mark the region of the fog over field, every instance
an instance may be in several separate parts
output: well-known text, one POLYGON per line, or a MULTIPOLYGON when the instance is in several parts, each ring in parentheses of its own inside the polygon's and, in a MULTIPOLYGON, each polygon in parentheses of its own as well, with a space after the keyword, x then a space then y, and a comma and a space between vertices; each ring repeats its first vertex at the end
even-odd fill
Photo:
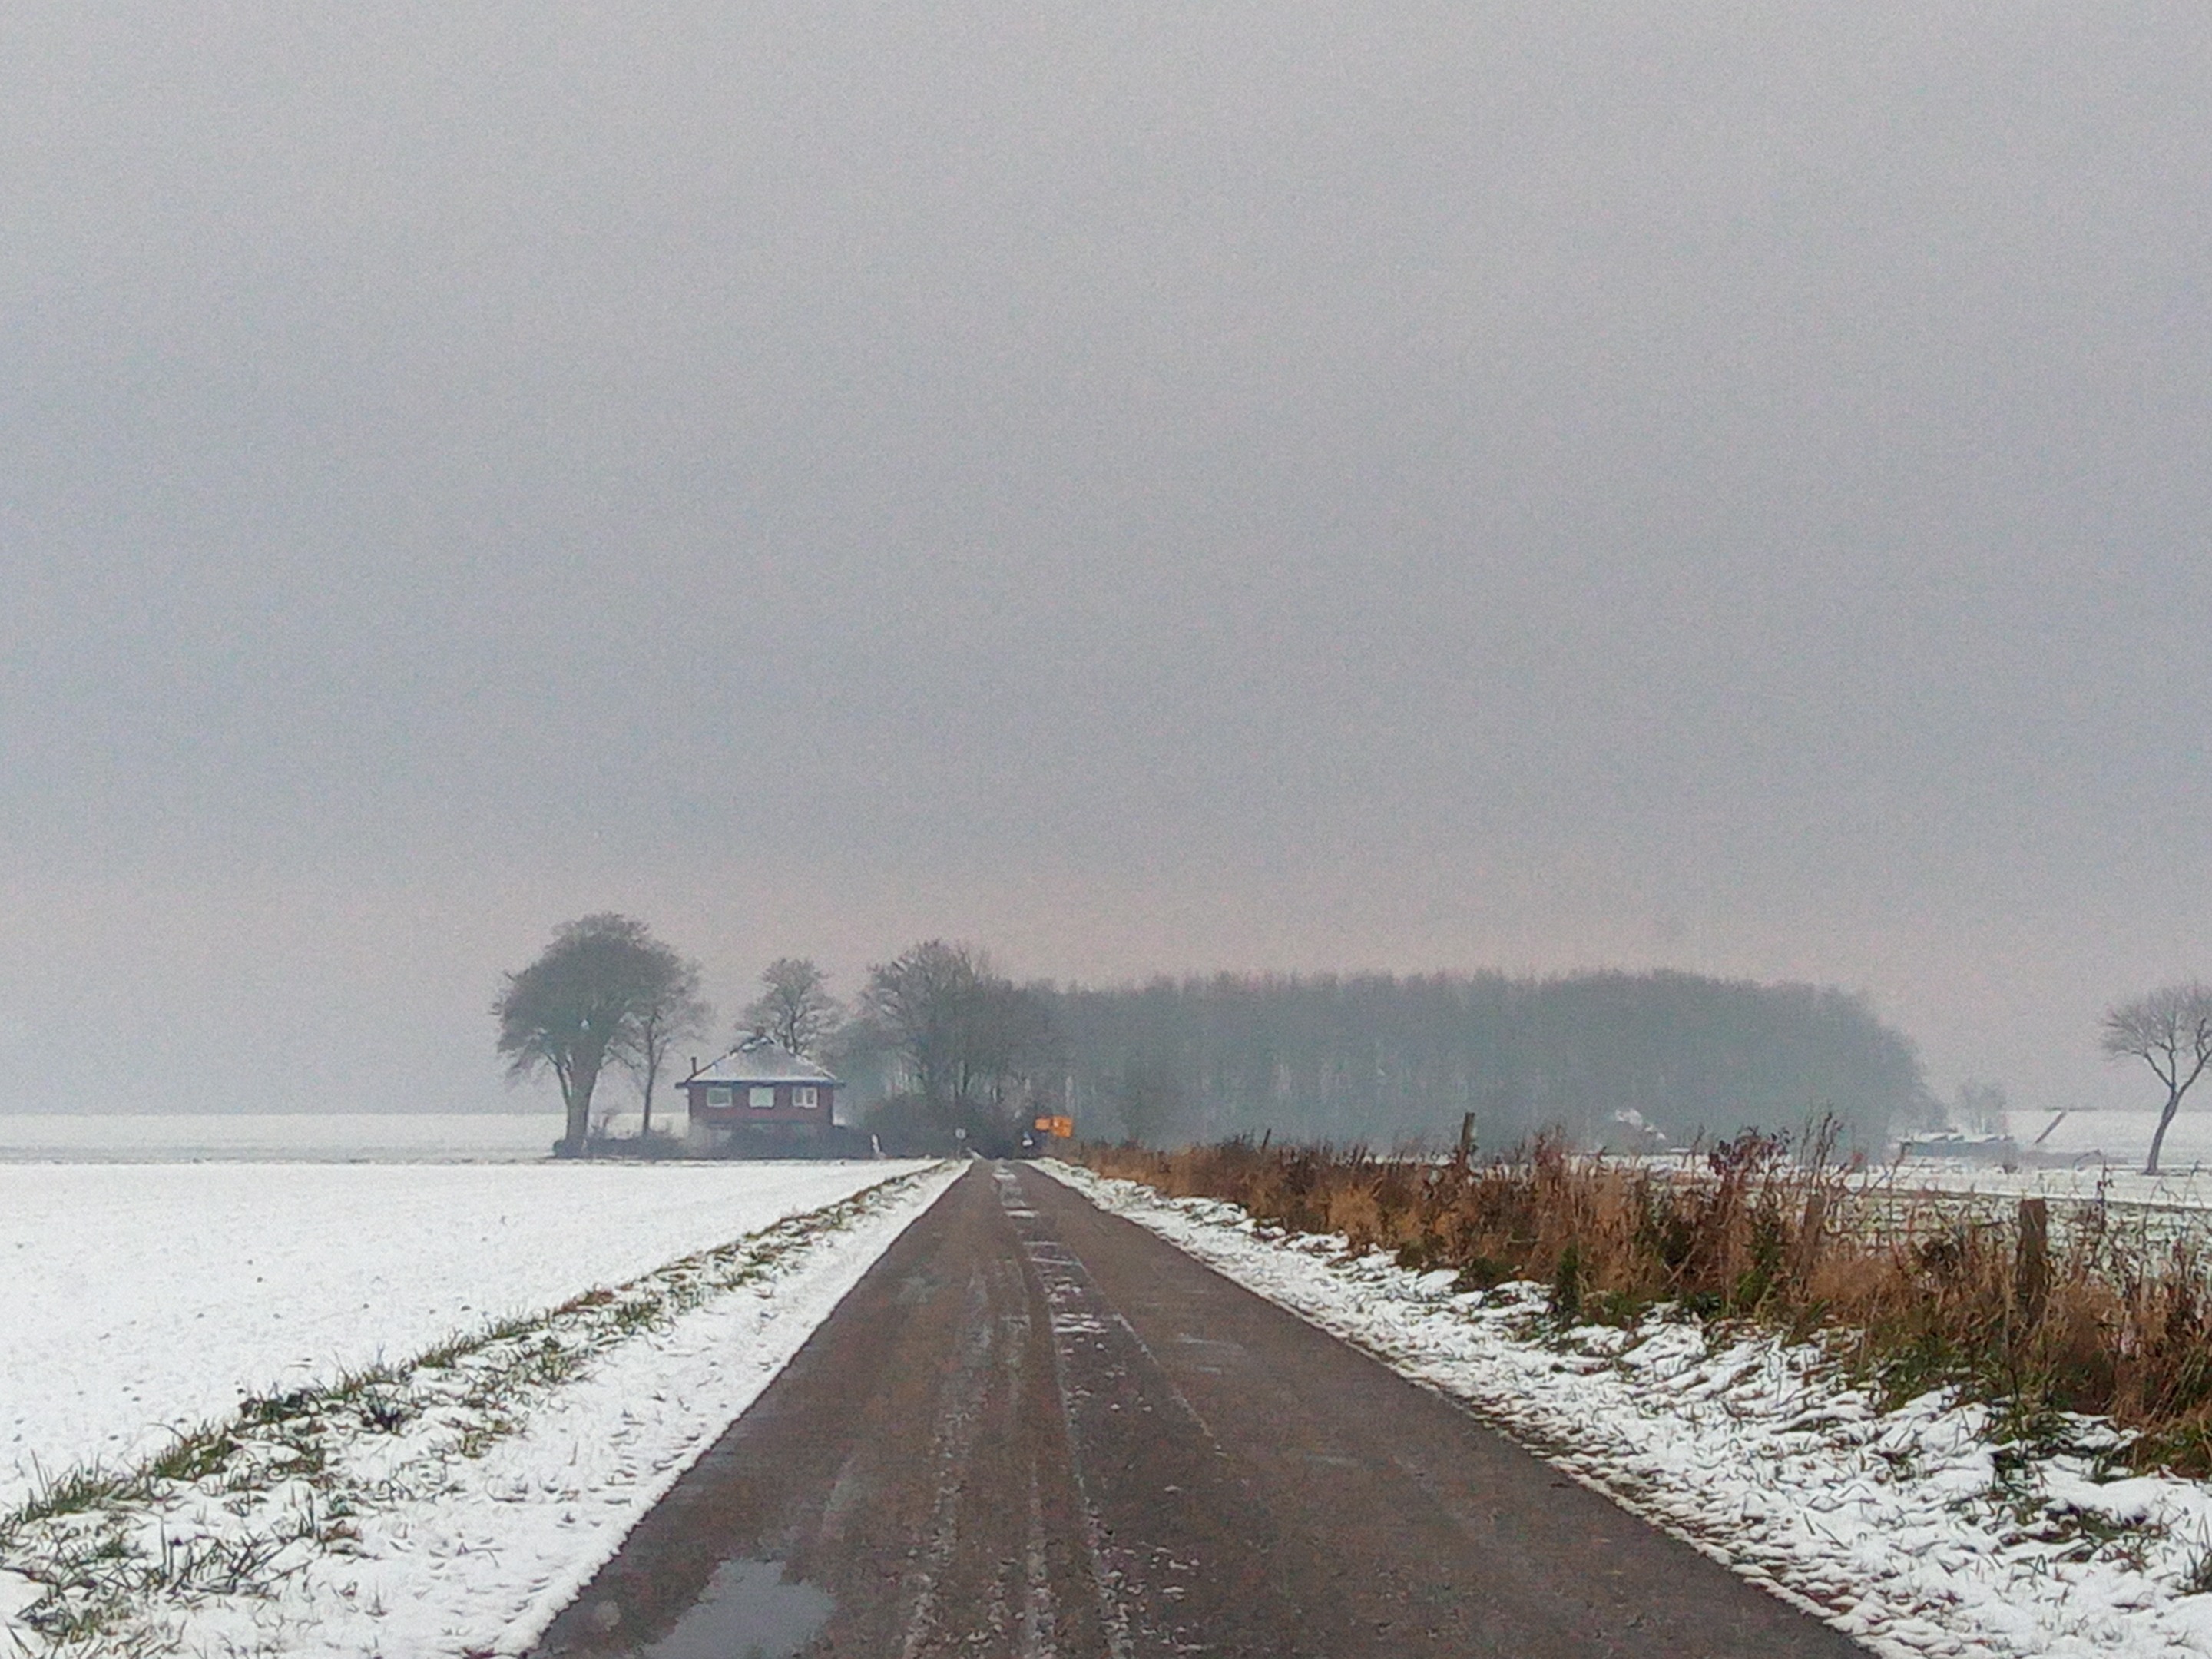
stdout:
POLYGON ((2200 623, 2210 614, 2212 14, 2186 5, 2075 9, 1887 3, 1782 15, 1718 5, 716 5, 175 9, 15 0, 0 36, 0 1110, 503 1109, 488 1005, 566 918, 619 908, 704 962, 726 1014, 773 955, 816 956, 850 992, 866 964, 929 934, 978 940, 1016 975, 1106 981, 1166 971, 1654 969, 1841 986, 1917 1040, 1934 1091, 1995 1079, 2021 1110, 2158 1103, 2148 1078, 2096 1059, 2095 1018, 2113 996, 2212 970, 2212 693, 2200 623))

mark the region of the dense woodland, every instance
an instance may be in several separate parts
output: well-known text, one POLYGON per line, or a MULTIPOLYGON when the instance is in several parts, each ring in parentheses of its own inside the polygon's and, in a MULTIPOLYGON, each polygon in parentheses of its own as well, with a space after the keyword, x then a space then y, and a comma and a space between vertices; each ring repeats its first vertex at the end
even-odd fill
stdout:
POLYGON ((1832 988, 1718 980, 1677 972, 1603 972, 1542 980, 1480 975, 1219 976, 1114 989, 1036 988, 1052 1014, 1082 1132, 1167 1145, 1245 1133, 1378 1143, 1450 1138, 1472 1110, 1481 1144, 1496 1147, 1555 1124, 1581 1139, 1622 1146, 1730 1133, 1748 1124, 1785 1128, 1832 1109, 1856 1143, 1875 1146, 1893 1125, 1925 1121, 1932 1109, 1910 1039, 1879 1021, 1862 999, 1832 988))

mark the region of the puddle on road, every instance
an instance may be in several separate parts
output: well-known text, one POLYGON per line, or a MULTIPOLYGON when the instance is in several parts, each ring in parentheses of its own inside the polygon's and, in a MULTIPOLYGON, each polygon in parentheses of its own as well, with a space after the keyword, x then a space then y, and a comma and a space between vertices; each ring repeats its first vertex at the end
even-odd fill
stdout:
POLYGON ((834 1598, 813 1583, 787 1579, 782 1562, 748 1559, 727 1561, 716 1570, 702 1595, 664 1638, 644 1650, 648 1659, 793 1659, 823 1626, 834 1608, 834 1598))

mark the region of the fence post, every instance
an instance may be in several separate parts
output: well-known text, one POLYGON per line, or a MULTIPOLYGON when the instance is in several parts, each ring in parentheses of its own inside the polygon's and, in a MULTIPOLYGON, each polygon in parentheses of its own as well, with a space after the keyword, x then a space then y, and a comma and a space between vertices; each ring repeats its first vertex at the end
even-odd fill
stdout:
POLYGON ((2014 1291, 2015 1310, 2023 1330, 2030 1330, 2041 1321, 2046 1303, 2050 1273, 2047 1200, 2041 1197, 2023 1198, 2019 1204, 2014 1291))
POLYGON ((1469 1161, 1475 1149, 1475 1137, 1474 1133, 1475 1115, 1472 1110, 1463 1114, 1457 1145, 1458 1161, 1463 1165, 1469 1161))
POLYGON ((1801 1287, 1808 1282, 1818 1262, 1827 1218, 1830 1194, 1825 1187, 1816 1187, 1808 1196, 1790 1267, 1792 1279, 1801 1287))

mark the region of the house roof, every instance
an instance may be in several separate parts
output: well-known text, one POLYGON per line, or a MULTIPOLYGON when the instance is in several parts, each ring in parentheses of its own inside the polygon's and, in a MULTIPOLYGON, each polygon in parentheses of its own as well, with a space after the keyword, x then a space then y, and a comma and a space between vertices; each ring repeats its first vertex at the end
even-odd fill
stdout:
POLYGON ((840 1081, 826 1070, 764 1037, 748 1038, 720 1059, 694 1073, 684 1081, 743 1085, 793 1083, 836 1086, 840 1081))

